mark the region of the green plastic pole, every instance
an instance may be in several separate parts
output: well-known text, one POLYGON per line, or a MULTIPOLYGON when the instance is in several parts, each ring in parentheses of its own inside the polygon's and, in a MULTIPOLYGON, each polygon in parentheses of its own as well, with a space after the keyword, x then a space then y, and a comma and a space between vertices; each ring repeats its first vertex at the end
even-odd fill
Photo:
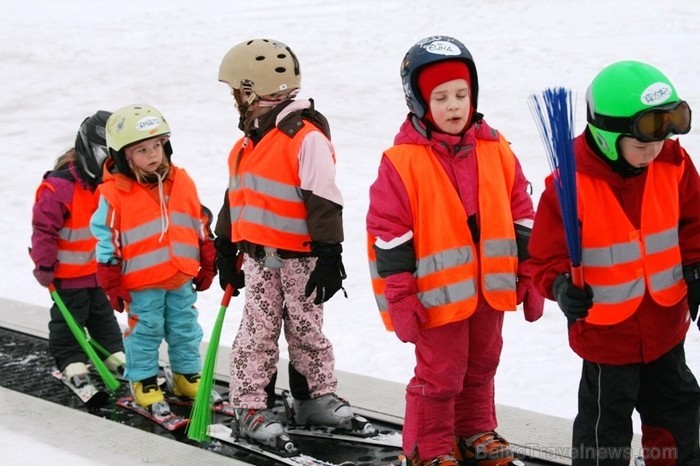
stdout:
POLYGON ((201 442, 208 440, 208 428, 211 422, 212 410, 212 398, 211 394, 214 380, 214 370, 216 363, 219 342, 224 319, 234 288, 229 284, 226 288, 217 317, 212 332, 207 349, 197 393, 193 405, 187 429, 187 435, 189 439, 201 442))
POLYGON ((110 391, 115 392, 118 388, 120 384, 119 382, 96 353, 93 347, 88 343, 87 338, 82 327, 77 323, 71 313, 67 308, 58 293, 53 283, 48 286, 50 294, 56 304, 74 336, 82 348, 89 358, 92 364, 97 370, 105 385, 110 391))

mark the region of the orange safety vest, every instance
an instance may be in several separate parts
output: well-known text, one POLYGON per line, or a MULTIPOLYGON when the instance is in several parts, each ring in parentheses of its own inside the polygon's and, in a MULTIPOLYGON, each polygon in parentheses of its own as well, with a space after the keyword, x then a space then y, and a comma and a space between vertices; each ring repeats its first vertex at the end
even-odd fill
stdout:
POLYGON ((678 240, 679 202, 678 185, 684 170, 684 164, 677 166, 666 163, 649 164, 641 211, 641 228, 637 229, 631 224, 611 189, 605 181, 577 172, 578 209, 581 222, 582 258, 584 280, 593 289, 594 303, 585 321, 593 324, 610 325, 623 321, 635 312, 647 289, 654 301, 663 306, 671 306, 679 302, 685 295, 687 287, 683 278, 681 256, 678 240))
POLYGON ((146 287, 153 284, 159 283, 180 271, 187 275, 196 276, 199 268, 199 242, 203 237, 201 218, 201 206, 194 183, 184 170, 173 166, 170 173, 173 178, 172 190, 167 205, 168 230, 164 233, 159 203, 147 191, 145 187, 123 175, 119 174, 105 180, 98 189, 119 216, 121 224, 113 226, 120 232, 122 266, 122 284, 128 290, 146 287))
MULTIPOLYGON (((501 137, 498 142, 477 140, 475 155, 477 157, 481 238, 478 255, 470 232, 464 207, 453 185, 437 158, 427 146, 408 144, 395 146, 384 153, 394 165, 406 188, 414 220, 414 244, 417 262, 415 275, 419 299, 428 310, 429 322, 421 327, 430 328, 465 319, 475 312, 477 301, 477 279, 487 303, 495 309, 504 311, 516 309, 517 248, 510 199, 515 177, 515 159, 506 140, 501 137)), ((368 250, 373 289, 383 322, 388 330, 392 329, 384 294, 385 282, 377 272, 374 245, 376 238, 369 237, 368 250)))
POLYGON ((307 134, 318 130, 313 124, 306 124, 291 137, 276 128, 271 130, 256 145, 246 137, 236 143, 230 153, 228 161, 230 175, 228 192, 231 223, 231 240, 235 242, 244 240, 256 244, 292 251, 306 252, 310 251, 311 238, 307 227, 307 212, 300 189, 299 166, 298 157, 302 141, 307 134))
MULTIPOLYGON (((73 197, 70 203, 66 205, 69 211, 69 215, 59 233, 59 238, 57 242, 57 257, 58 261, 55 271, 55 277, 64 279, 82 277, 96 273, 96 263, 95 254, 96 240, 90 232, 90 219, 97 206, 97 198, 94 192, 84 187, 81 183, 75 182, 73 197)), ((36 200, 44 187, 55 191, 54 186, 44 180, 36 191, 36 200)))

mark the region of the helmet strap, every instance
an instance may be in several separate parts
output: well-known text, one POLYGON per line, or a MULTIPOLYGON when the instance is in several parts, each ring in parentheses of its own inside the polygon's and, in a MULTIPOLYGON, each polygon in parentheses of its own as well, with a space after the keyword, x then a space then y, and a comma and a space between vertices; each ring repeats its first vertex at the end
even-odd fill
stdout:
POLYGON ((595 154, 609 166, 612 171, 624 178, 628 178, 636 176, 640 174, 646 170, 646 168, 640 168, 632 166, 621 154, 619 148, 619 137, 615 144, 618 155, 617 159, 613 160, 604 154, 595 141, 593 135, 588 127, 585 129, 585 136, 587 144, 595 154))

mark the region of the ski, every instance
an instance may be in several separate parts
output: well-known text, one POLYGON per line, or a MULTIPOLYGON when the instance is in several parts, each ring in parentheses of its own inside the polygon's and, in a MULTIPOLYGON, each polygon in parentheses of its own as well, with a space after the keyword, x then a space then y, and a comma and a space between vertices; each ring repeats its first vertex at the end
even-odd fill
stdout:
POLYGON ((402 438, 400 433, 388 431, 378 431, 374 434, 369 436, 363 436, 359 434, 349 433, 342 430, 337 430, 330 428, 326 428, 319 426, 302 426, 290 424, 285 426, 285 430, 289 435, 298 436, 314 437, 331 440, 352 442, 398 448, 402 448, 402 438))
POLYGON ((78 387, 72 384, 68 379, 64 378, 62 372, 55 368, 52 372, 52 376, 63 383, 67 387, 86 405, 89 407, 97 407, 105 405, 109 401, 110 395, 107 391, 101 390, 91 383, 78 387))
POLYGON ((285 426, 285 431, 291 435, 321 438, 331 440, 346 441, 391 447, 402 448, 402 437, 400 432, 387 430, 379 431, 364 417, 355 414, 347 428, 331 427, 312 425, 299 425, 294 422, 294 403, 293 398, 288 390, 284 390, 281 394, 283 409, 278 412, 280 420, 285 426))
MULTIPOLYGON (((173 394, 173 387, 174 385, 173 376, 170 366, 165 366, 161 367, 162 377, 157 378, 159 383, 165 394, 166 400, 170 403, 180 406, 192 406, 193 401, 190 398, 178 396, 173 394)), ((234 408, 226 401, 225 401, 220 393, 214 389, 212 389, 211 402, 213 411, 228 416, 234 416, 235 414, 234 408)))
MULTIPOLYGON (((212 406, 212 411, 231 417, 235 416, 235 409, 230 405, 228 401, 223 400, 219 394, 213 390, 211 407, 212 406)), ((179 406, 186 406, 191 407, 193 403, 193 400, 186 398, 173 395, 165 391, 165 398, 168 403, 179 406)))
POLYGON ((208 433, 210 437, 257 454, 273 459, 281 463, 293 466, 354 466, 355 462, 344 462, 339 464, 327 462, 304 454, 293 448, 293 452, 280 451, 276 451, 269 447, 266 447, 261 444, 250 441, 242 437, 232 435, 232 429, 223 424, 213 424, 209 426, 208 433))
POLYGON ((189 420, 186 418, 171 412, 162 415, 154 414, 151 411, 140 406, 134 402, 132 397, 128 396, 126 397, 122 397, 117 400, 117 405, 130 410, 147 418, 169 431, 176 431, 184 428, 188 424, 189 420))

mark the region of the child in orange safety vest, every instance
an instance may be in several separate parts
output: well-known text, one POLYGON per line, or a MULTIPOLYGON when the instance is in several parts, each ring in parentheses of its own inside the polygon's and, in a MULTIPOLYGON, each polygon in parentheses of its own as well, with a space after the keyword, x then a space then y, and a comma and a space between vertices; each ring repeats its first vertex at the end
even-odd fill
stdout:
POLYGON ((354 429, 353 412, 348 403, 336 395, 337 380, 334 374, 334 355, 331 343, 323 333, 324 304, 339 291, 346 276, 342 260, 343 225, 342 220, 343 199, 335 181, 335 154, 327 121, 315 108, 311 99, 295 100, 301 86, 301 70, 295 54, 283 43, 270 39, 252 39, 232 47, 222 59, 218 79, 227 84, 236 103, 243 135, 230 151, 228 190, 216 224, 217 263, 222 288, 231 285, 236 289, 245 284, 245 304, 241 324, 233 344, 231 356, 230 401, 238 410, 239 435, 273 446, 284 432, 277 412, 272 410, 279 352, 278 339, 283 328, 289 347, 289 377, 295 423, 300 424, 318 424, 341 429, 354 429), (242 271, 238 265, 242 255, 242 271))
MULTIPOLYGON (((37 191, 32 216, 32 233, 30 255, 35 265, 34 275, 39 283, 46 287, 53 283, 62 300, 78 324, 87 329, 91 338, 111 354, 104 362, 112 372, 123 372, 124 358, 122 336, 117 320, 104 292, 98 285, 96 274, 95 241, 89 230, 89 221, 97 205, 95 191, 102 178, 102 168, 107 155, 105 143, 105 124, 111 112, 99 111, 83 120, 76 137, 74 146, 59 157, 53 170, 46 173, 37 191)), ((50 309, 49 336, 49 350, 64 378, 87 396, 96 391, 88 374, 88 359, 55 303, 50 309)))
POLYGON ((130 105, 115 112, 106 124, 106 138, 110 159, 107 163, 97 209, 91 220, 91 229, 97 240, 98 279, 115 310, 128 312, 129 329, 125 332, 126 366, 125 376, 131 383, 135 403, 160 415, 169 413, 169 406, 157 382, 159 348, 163 338, 167 342, 170 367, 173 372, 173 395, 194 399, 197 392, 201 369, 200 344, 203 332, 197 321, 196 291, 208 290, 215 276, 215 250, 210 230, 211 214, 200 202, 194 182, 184 170, 171 163, 170 127, 159 111, 149 105, 130 105))
POLYGON ((632 413, 636 409, 641 417, 643 454, 647 466, 700 464, 700 387, 685 361, 684 340, 692 319, 696 320, 700 299, 700 178, 688 153, 673 136, 690 132, 691 114, 689 104, 680 98, 669 78, 650 64, 629 60, 611 63, 597 74, 587 92, 588 126, 574 141, 578 218, 584 285, 573 284, 564 225, 551 175, 540 200, 530 242, 531 264, 535 285, 546 298, 556 301, 567 318, 569 345, 582 359, 582 372, 578 390, 578 413, 574 422, 572 440, 572 465, 629 465, 633 432, 632 413))
POLYGON ((503 343, 501 333, 506 311, 516 311, 516 305, 522 303, 527 321, 534 321, 542 315, 543 299, 533 288, 527 266, 527 242, 534 214, 526 180, 507 140, 484 121, 483 115, 477 112, 478 78, 472 55, 462 43, 449 36, 431 36, 411 46, 401 65, 403 88, 410 112, 395 138, 394 146, 384 152, 376 181, 371 186, 367 223, 372 284, 383 322, 401 341, 415 343, 416 364, 414 376, 407 386, 403 447, 413 466, 452 466, 458 463, 485 466, 507 465, 515 458, 508 442, 495 431, 497 424, 494 396, 494 379, 503 343))

